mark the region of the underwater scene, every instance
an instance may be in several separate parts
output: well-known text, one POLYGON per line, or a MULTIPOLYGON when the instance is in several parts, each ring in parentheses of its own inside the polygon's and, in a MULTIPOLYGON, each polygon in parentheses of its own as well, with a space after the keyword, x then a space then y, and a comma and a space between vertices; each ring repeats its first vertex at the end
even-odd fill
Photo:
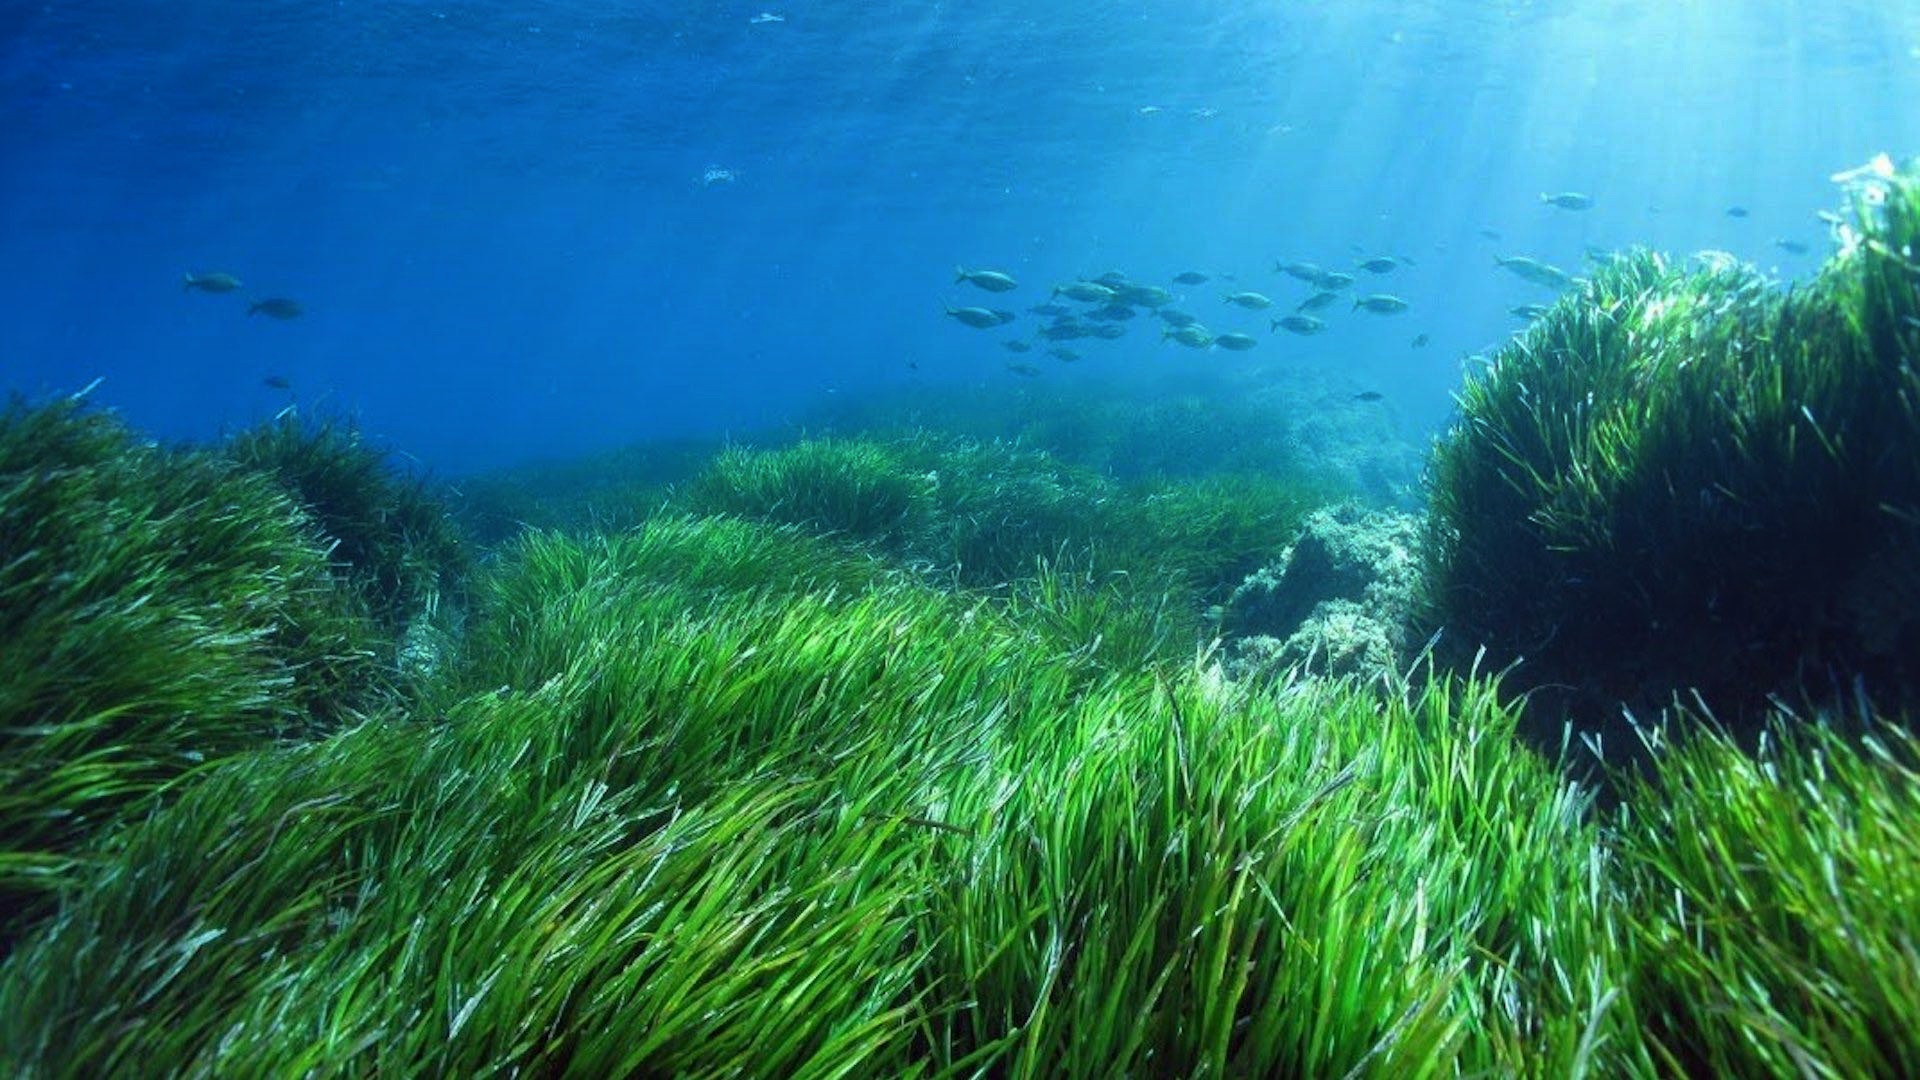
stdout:
POLYGON ((1920 93, 1920 0, 1145 0, 1132 4, 186 0, 161 7, 41 0, 0 9, 0 580, 0 1073, 9 1076, 1262 1077, 1912 1077, 1920 1074, 1920 93))

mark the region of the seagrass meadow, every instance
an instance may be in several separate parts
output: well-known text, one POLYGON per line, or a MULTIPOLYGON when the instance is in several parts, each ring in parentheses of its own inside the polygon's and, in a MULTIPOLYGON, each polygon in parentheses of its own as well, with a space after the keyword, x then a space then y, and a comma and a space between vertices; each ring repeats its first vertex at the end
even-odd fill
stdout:
POLYGON ((1354 492, 1281 455, 1190 475, 1119 475, 1098 461, 1098 422, 1082 418, 1074 446, 887 424, 771 445, 634 452, 627 474, 474 482, 466 495, 408 474, 346 423, 290 414, 207 447, 158 446, 79 397, 13 404, 0 422, 0 1069, 20 1077, 369 1075, 790 1076, 1920 1076, 1920 743, 1913 734, 1920 513, 1920 184, 1904 173, 1850 206, 1841 247, 1811 286, 1786 292, 1740 266, 1691 267, 1644 250, 1610 259, 1470 379, 1430 465, 1423 601, 1407 620, 1440 641, 1369 677, 1224 676, 1217 609, 1250 573, 1283 556, 1311 513, 1354 492), (1639 747, 1593 782, 1592 732, 1639 747))

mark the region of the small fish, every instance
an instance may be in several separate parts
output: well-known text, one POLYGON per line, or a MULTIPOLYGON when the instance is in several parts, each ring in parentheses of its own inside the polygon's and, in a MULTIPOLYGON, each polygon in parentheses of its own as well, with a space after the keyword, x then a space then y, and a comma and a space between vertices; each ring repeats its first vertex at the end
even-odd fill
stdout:
POLYGON ((1192 325, 1198 322, 1197 317, 1182 310, 1168 307, 1158 309, 1155 314, 1170 326, 1177 327, 1192 325))
POLYGON ((1172 280, 1178 284, 1189 285, 1197 285, 1206 283, 1210 279, 1208 275, 1197 271, 1189 270, 1176 274, 1172 280))
POLYGON ((1112 323, 1103 323, 1091 329, 1092 336, 1105 340, 1113 340, 1125 335, 1125 327, 1112 323))
POLYGON ((1162 341, 1170 339, 1189 347, 1203 349, 1213 345, 1214 336, 1198 323, 1164 331, 1162 341))
POLYGON ((1028 311, 1033 314, 1050 317, 1070 315, 1072 310, 1063 305, 1052 303, 1031 306, 1028 311))
POLYGON ((1550 310, 1547 306, 1539 304, 1523 304, 1508 308, 1509 312, 1517 317, 1528 320, 1538 319, 1550 310))
POLYGON ((1063 347, 1055 347, 1048 350, 1049 354, 1063 362, 1078 362, 1081 358, 1081 354, 1069 348, 1063 347))
POLYGON ((1012 373, 1026 378, 1037 377, 1042 373, 1040 368, 1024 362, 1010 362, 1005 365, 1007 370, 1012 373))
POLYGON ((1017 281, 1011 276, 1003 272, 994 270, 970 270, 964 267, 955 266, 955 283, 969 282, 982 289, 996 293, 1009 291, 1017 287, 1017 281))
POLYGON ((1316 334, 1325 330, 1326 324, 1321 320, 1312 316, 1295 314, 1270 322, 1270 332, 1285 329, 1295 334, 1304 336, 1316 334))
POLYGON ((1315 282, 1326 272, 1315 263, 1300 261, 1276 261, 1275 271, 1284 273, 1297 279, 1311 283, 1315 282))
POLYGON ((1314 311, 1323 309, 1341 297, 1339 293, 1331 290, 1322 290, 1306 298, 1296 307, 1295 311, 1314 311))
POLYGON ((1367 390, 1354 395, 1353 400, 1364 402, 1376 402, 1382 400, 1384 396, 1380 391, 1367 390))
POLYGON ((1611 261, 1615 257, 1616 251, 1596 245, 1589 244, 1584 246, 1583 253, 1586 259, 1593 262, 1603 264, 1611 261))
POLYGON ((1803 255, 1809 252, 1808 245, 1800 241, 1784 238, 1776 238, 1773 242, 1776 247, 1790 254, 1797 255, 1803 255))
POLYGON ((1129 279, 1125 273, 1117 270, 1109 270, 1092 279, 1096 283, 1107 286, 1116 290, 1128 283, 1129 279))
POLYGON ((243 283, 234 275, 222 272, 210 272, 199 274, 189 272, 184 275, 183 289, 188 290, 196 290, 212 293, 227 293, 239 289, 243 283))
POLYGON ((1395 314, 1403 312, 1410 306, 1404 299, 1388 294, 1374 294, 1354 300, 1353 309, 1363 309, 1376 314, 1395 314))
POLYGON ((762 12, 755 15, 748 20, 750 25, 763 25, 785 23, 785 16, 768 12, 762 12))
POLYGON ((251 303, 248 308, 248 315, 263 314, 278 320, 291 320, 303 314, 303 308, 297 301, 282 297, 271 297, 251 303))
POLYGON ((1223 297, 1224 302, 1252 310, 1258 310, 1270 307, 1272 303, 1269 298, 1259 293, 1250 291, 1230 294, 1223 297))
POLYGON ((278 390, 290 390, 292 385, 289 379, 280 375, 268 375, 262 381, 264 386, 278 390))
POLYGON ((1743 219, 1749 217, 1750 213, 1745 207, 1737 205, 1726 207, 1725 214, 1729 217, 1739 219, 1743 219))
POLYGON ((1567 210, 1581 211, 1591 208, 1594 203, 1592 197, 1583 193, 1569 191, 1554 194, 1542 193, 1540 198, 1543 203, 1567 210))
POLYGON ((1352 275, 1338 272, 1323 272, 1315 277, 1311 282, 1319 289, 1325 291, 1332 291, 1343 290, 1351 286, 1355 280, 1352 275))
POLYGON ((1032 346, 1029 342, 1022 340, 1015 339, 1002 342, 1003 348, 1011 352, 1018 353, 1026 353, 1032 350, 1032 346))
POLYGON ((1387 274, 1398 268, 1399 263, 1394 258, 1386 257, 1374 257, 1362 260, 1357 263, 1359 268, 1375 274, 1387 274))
POLYGON ((1172 292, 1157 286, 1125 283, 1115 288, 1117 301, 1124 304, 1152 308, 1156 308, 1172 302, 1174 298, 1172 292))
POLYGON ((1129 320, 1135 317, 1136 313, 1132 308, 1123 304, 1116 303, 1103 306, 1088 313, 1088 318, 1104 322, 1116 322, 1129 320))
POLYGON ((1496 256, 1496 264, 1532 283, 1556 289, 1565 288, 1571 284, 1572 278, 1560 269, 1524 256, 1496 256))
POLYGON ((1065 295, 1070 299, 1078 301, 1104 304, 1113 300, 1116 296, 1114 289, 1104 284, 1090 281, 1078 281, 1063 285, 1056 285, 1053 290, 1053 296, 1065 295))
POLYGON ((1409 346, 1416 349, 1426 347, 1430 342, 1430 335, 1423 332, 1414 337, 1409 346))
POLYGON ((946 314, 967 326, 982 329, 995 327, 1005 324, 1000 313, 989 309, 977 307, 963 307, 957 308, 943 304, 946 314))
POLYGON ((1495 242, 1500 242, 1503 238, 1501 232, 1490 227, 1483 227, 1478 230, 1478 235, 1488 240, 1495 242))
POLYGON ((1234 351, 1245 351, 1254 348, 1258 343, 1256 339, 1248 335, 1235 332, 1221 334, 1215 338, 1214 343, 1218 347, 1234 351))

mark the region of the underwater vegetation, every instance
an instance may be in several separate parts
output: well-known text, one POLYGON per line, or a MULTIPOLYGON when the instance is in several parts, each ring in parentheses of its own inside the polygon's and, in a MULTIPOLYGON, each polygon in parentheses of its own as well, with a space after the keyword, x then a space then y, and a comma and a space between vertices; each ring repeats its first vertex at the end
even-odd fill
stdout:
POLYGON ((1382 695, 1334 680, 1253 694, 1220 682, 1206 667, 1125 669, 1041 631, 1034 611, 945 591, 871 554, 783 527, 729 518, 657 516, 638 529, 584 537, 529 532, 477 575, 460 658, 445 669, 447 707, 412 720, 390 713, 316 740, 270 745, 202 770, 167 805, 124 827, 59 912, 0 964, 0 1061, 31 1072, 360 1070, 418 1073, 572 1069, 611 1075, 1173 1072, 1650 1075, 1699 1063, 1779 1074, 1785 1062, 1889 1076, 1916 1057, 1898 948, 1912 937, 1911 842, 1889 834, 1920 796, 1910 742, 1827 740, 1785 772, 1712 737, 1688 743, 1610 829, 1564 777, 1513 737, 1517 715, 1488 678, 1435 678, 1382 695))
MULTIPOLYGON (((0 791, 0 1069, 11 1075, 300 1073, 669 1075, 1904 1076, 1920 1072, 1920 744, 1908 729, 1914 657, 1916 269, 1920 193, 1903 177, 1865 204, 1817 282, 1788 294, 1731 262, 1686 268, 1644 251, 1608 259, 1462 391, 1462 421, 1435 452, 1430 522, 1347 502, 1343 485, 1222 455, 1209 469, 1123 474, 1031 442, 900 424, 771 446, 646 456, 547 500, 505 482, 488 497, 498 537, 477 560, 436 496, 344 425, 283 418, 213 448, 159 448, 71 398, 0 415, 0 791), (1636 729, 1645 753, 1600 802, 1540 745, 1534 686, 1553 677, 1654 712, 1685 688, 1699 696, 1636 729), (1310 603, 1325 623, 1373 621, 1344 677, 1228 678, 1211 619, 1278 634, 1310 603), (1476 662, 1427 655, 1398 677, 1412 630, 1392 616, 1419 590, 1449 638, 1491 645, 1476 662), (438 661, 405 676, 405 641, 424 623, 440 627, 438 661), (522 505, 565 527, 507 529, 522 505)), ((1138 413, 1066 417, 1089 459, 1119 444, 1138 413)))
POLYGON ((469 566, 470 554, 442 499, 419 478, 402 475, 391 466, 385 452, 367 443, 353 426, 337 419, 306 419, 290 408, 273 420, 234 434, 221 445, 223 453, 245 466, 275 476, 334 545, 330 557, 365 600, 371 613, 390 630, 399 631, 446 595, 455 593, 469 566))
POLYGON ((727 448, 673 503, 698 514, 729 514, 801 527, 810 532, 848 539, 971 588, 992 588, 1031 576, 1038 563, 1065 560, 1092 572, 1126 576, 1137 589, 1157 585, 1182 591, 1191 610, 1221 599, 1284 544, 1306 512, 1327 499, 1326 487, 1306 479, 1235 473, 1123 483, 1035 448, 924 432, 889 438, 816 438, 778 449, 727 448))
POLYGON ((1906 172, 1855 191, 1838 251, 1810 286, 1786 293, 1731 259, 1686 267, 1644 250, 1611 258, 1498 354, 1460 394, 1460 419, 1440 443, 1431 466, 1430 596, 1433 621, 1466 650, 1486 642, 1502 662, 1524 656, 1524 683, 1569 685, 1599 715, 1617 715, 1616 701, 1650 712, 1689 690, 1735 728, 1755 729, 1770 695, 1842 701, 1858 686, 1891 709, 1913 705, 1920 687, 1920 411, 1920 181, 1906 172))
POLYGON ((0 679, 0 938, 9 939, 82 873, 88 858, 78 849, 173 780, 224 757, 283 738, 310 736, 339 725, 378 700, 385 680, 372 655, 381 636, 354 598, 334 588, 327 539, 274 479, 211 452, 167 450, 139 441, 115 419, 70 399, 34 408, 15 400, 0 417, 0 679))

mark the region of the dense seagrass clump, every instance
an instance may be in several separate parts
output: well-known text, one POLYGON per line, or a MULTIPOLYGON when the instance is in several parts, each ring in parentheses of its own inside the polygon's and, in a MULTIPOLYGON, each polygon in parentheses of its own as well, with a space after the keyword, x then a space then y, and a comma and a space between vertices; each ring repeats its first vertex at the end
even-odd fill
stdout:
POLYGON ((1822 697, 1857 683, 1895 707, 1920 700, 1920 350, 1920 179, 1908 173, 1857 190, 1839 250, 1810 288, 1783 293, 1750 269, 1720 259, 1692 269, 1642 251, 1614 258, 1502 351, 1460 395, 1461 417, 1439 446, 1431 467, 1430 615, 1463 651, 1485 642, 1501 660, 1525 657, 1524 683, 1570 685, 1603 715, 1618 714, 1608 701, 1658 708, 1681 690, 1695 689, 1727 721, 1753 713, 1769 694, 1822 697))
POLYGON ((470 566, 471 556, 444 504, 422 480, 394 470, 383 450, 367 442, 353 426, 333 420, 308 420, 290 410, 271 421, 235 434, 222 445, 226 456, 277 478, 333 544, 331 556, 338 570, 363 595, 372 614, 391 632, 399 632, 460 587, 470 566))
POLYGON ((228 763, 119 837, 115 864, 0 966, 0 1058, 36 1075, 110 1075, 160 1060, 182 1071, 667 1076, 1574 1074, 1647 1071, 1622 992, 1620 928, 1608 911, 1602 839, 1574 788, 1510 738, 1512 715, 1487 685, 1437 681, 1394 701, 1327 681, 1286 694, 1241 695, 1195 672, 1125 670, 1028 622, 1036 613, 942 590, 863 551, 734 517, 660 518, 618 536, 527 535, 480 576, 457 700, 438 723, 376 723, 228 763))
POLYGON ((1125 483, 1042 450, 1000 440, 985 441, 922 430, 886 438, 820 438, 777 449, 732 448, 721 454, 681 495, 680 506, 695 513, 732 515, 801 527, 946 574, 965 587, 996 587, 1034 577, 1037 563, 1070 563, 1189 594, 1189 599, 1220 602, 1251 572, 1286 545, 1306 513, 1329 498, 1328 487, 1293 475, 1226 472, 1195 478, 1152 478, 1125 483))
POLYGON ((0 416, 0 756, 0 942, 14 937, 82 869, 84 843, 169 782, 206 762, 283 737, 322 731, 373 702, 383 679, 371 656, 377 633, 330 577, 326 541, 273 479, 207 453, 168 450, 136 440, 115 418, 68 399, 37 407, 15 400, 0 416))

